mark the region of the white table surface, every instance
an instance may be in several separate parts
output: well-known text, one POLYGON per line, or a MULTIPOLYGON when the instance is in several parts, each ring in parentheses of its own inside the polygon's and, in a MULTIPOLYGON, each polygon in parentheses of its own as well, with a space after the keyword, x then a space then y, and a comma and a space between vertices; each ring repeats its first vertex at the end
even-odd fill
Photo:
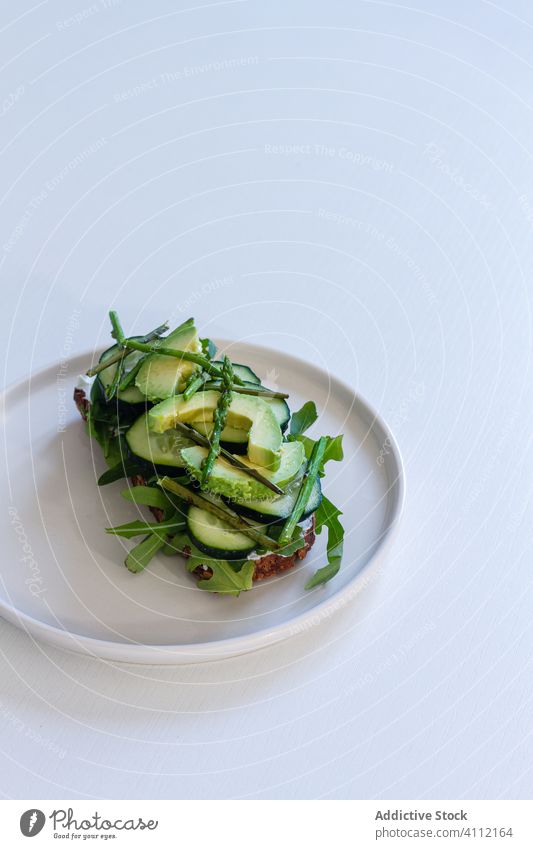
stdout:
POLYGON ((405 459, 408 491, 404 522, 384 567, 352 604, 330 620, 280 646, 216 664, 171 668, 121 666, 67 654, 35 642, 1 620, 1 793, 15 798, 317 798, 529 798, 533 776, 531 688, 532 524, 531 282, 533 269, 532 38, 533 10, 526 0, 426 2, 190 2, 46 2, 24 3, 1 5, 0 36, 2 68, 0 246, 4 356, 7 381, 106 340, 108 307, 117 305, 129 330, 142 330, 168 315, 194 314, 206 332, 267 343, 274 327, 287 351, 306 354, 353 383, 393 426, 405 459))

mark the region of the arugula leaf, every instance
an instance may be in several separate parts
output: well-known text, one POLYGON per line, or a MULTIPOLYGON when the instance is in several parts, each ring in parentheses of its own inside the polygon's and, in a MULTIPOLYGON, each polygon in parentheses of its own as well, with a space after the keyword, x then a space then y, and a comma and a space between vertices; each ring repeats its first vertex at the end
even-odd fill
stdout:
POLYGON ((217 347, 211 339, 207 338, 204 338, 200 340, 203 355, 213 360, 216 355, 217 351, 217 347))
POLYGON ((154 534, 150 534, 141 542, 132 549, 130 551, 124 563, 130 571, 136 573, 140 572, 146 567, 156 554, 165 544, 165 537, 154 534))
MULTIPOLYGON (((186 567, 189 572, 193 572, 200 566, 206 566, 212 573, 211 577, 198 579, 198 587, 206 591, 215 592, 227 595, 238 596, 242 591, 246 591, 252 588, 255 565, 254 561, 233 561, 221 560, 213 558, 200 551, 190 540, 187 534, 183 533, 175 536, 170 542, 173 553, 180 553, 186 547, 191 551, 186 561, 186 567)), ((168 542, 166 551, 169 553, 168 542)))
POLYGON ((312 401, 308 401, 303 405, 301 409, 292 414, 290 425, 290 434, 293 436, 297 436, 303 434, 317 420, 318 415, 315 403, 312 401))
POLYGON ((129 487, 121 492, 123 498, 136 504, 166 510, 170 507, 174 508, 178 506, 161 488, 155 487, 138 485, 129 487))
MULTIPOLYGON (((343 434, 334 437, 328 436, 325 437, 327 441, 326 448, 319 469, 319 476, 324 478, 325 472, 325 465, 329 460, 342 461, 344 457, 342 442, 343 440, 343 434)), ((307 460, 311 455, 316 441, 304 435, 296 435, 295 440, 303 444, 307 460)))
POLYGON ((90 437, 95 439, 101 447, 105 460, 110 468, 117 466, 121 460, 129 455, 129 450, 122 433, 129 428, 135 418, 136 412, 127 410, 127 404, 122 409, 115 402, 109 403, 104 402, 104 390, 97 378, 91 387, 90 400, 87 413, 87 431, 90 437))
POLYGON ((106 528, 106 533, 127 538, 143 535, 150 533, 158 536, 163 535, 166 543, 166 536, 170 533, 175 533, 183 530, 186 526, 185 520, 176 517, 163 522, 146 522, 141 520, 137 520, 118 526, 106 528))
MULTIPOLYGON (((290 556, 304 546, 305 542, 303 536, 303 532, 301 527, 297 525, 290 540, 280 549, 278 553, 284 556, 290 556)), ((273 539, 278 540, 283 529, 283 524, 276 525, 271 525, 268 530, 269 536, 273 539)), ((258 549, 261 554, 262 550, 258 549)), ((268 553, 265 548, 265 553, 268 553)))
POLYGON ((108 439, 106 441, 104 449, 104 456, 109 467, 113 467, 122 461, 129 457, 129 450, 122 436, 118 434, 110 434, 108 439))
POLYGON ((323 528, 327 527, 328 531, 327 552, 328 564, 317 571, 304 586, 306 590, 312 589, 329 581, 338 573, 342 561, 344 537, 344 529, 338 518, 343 513, 324 496, 315 514, 316 528, 316 533, 320 534, 323 528))
POLYGON ((255 563, 247 560, 239 571, 235 571, 228 561, 220 560, 209 560, 208 565, 213 574, 210 578, 198 580, 198 587, 209 592, 216 592, 228 595, 239 596, 242 591, 246 591, 251 589, 253 584, 253 576, 255 569, 255 563))
POLYGON ((143 467, 138 459, 131 457, 122 458, 118 462, 102 474, 98 480, 98 486, 102 486, 107 485, 123 478, 142 473, 143 467))

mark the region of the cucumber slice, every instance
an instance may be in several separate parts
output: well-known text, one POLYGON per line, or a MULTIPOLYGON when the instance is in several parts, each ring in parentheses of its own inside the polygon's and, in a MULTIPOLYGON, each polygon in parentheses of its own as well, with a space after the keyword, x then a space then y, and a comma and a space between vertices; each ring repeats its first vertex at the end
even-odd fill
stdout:
POLYGON ((180 468, 186 467, 181 454, 181 449, 188 448, 195 444, 173 428, 162 433, 154 433, 149 428, 148 413, 140 416, 126 433, 126 440, 131 452, 135 455, 156 465, 168 466, 180 468))
MULTIPOLYGON (((146 401, 145 397, 134 384, 117 393, 118 400, 131 404, 137 404, 146 401)), ((112 382, 115 375, 118 364, 117 362, 100 372, 97 379, 103 388, 105 396, 105 391, 112 382)), ((131 371, 144 355, 142 352, 134 351, 127 355, 124 361, 125 370, 124 375, 131 371)), ((99 362, 103 363, 118 351, 118 346, 114 345, 103 353, 100 358, 99 362)), ((132 337, 138 341, 142 341, 142 337, 132 337)))
POLYGON ((187 525, 189 536, 198 549, 215 558, 228 560, 241 559, 254 549, 256 543, 249 537, 235 530, 218 517, 196 506, 190 506, 187 515, 187 525))
MULTIPOLYGON (((244 501, 251 499, 265 499, 271 496, 271 491, 261 483, 219 457, 215 462, 207 487, 210 492, 231 499, 238 499, 244 501)), ((241 459, 245 464, 258 471, 265 477, 282 488, 297 476, 305 462, 305 451, 302 443, 298 442, 282 443, 280 454, 280 465, 276 471, 269 471, 263 467, 252 464, 246 456, 241 459)), ((182 449, 182 457, 191 476, 197 480, 201 478, 202 463, 207 454, 207 449, 200 446, 182 449)))
MULTIPOLYGON (((241 514, 264 524, 282 521, 290 515, 296 502, 302 480, 302 475, 298 475, 288 486, 284 495, 265 499, 253 499, 245 501, 235 500, 230 502, 232 508, 241 514)), ((322 497, 320 479, 317 477, 301 520, 303 521, 315 512, 320 504, 322 497)))
MULTIPOLYGON (((234 373, 240 378, 244 381, 256 385, 260 385, 261 383, 260 379, 257 375, 252 369, 245 365, 237 363, 232 363, 234 373)), ((218 361, 217 364, 222 365, 221 361, 218 361)))
POLYGON ((284 399, 272 398, 266 398, 264 399, 269 405, 277 420, 282 432, 285 432, 291 416, 290 408, 284 399))

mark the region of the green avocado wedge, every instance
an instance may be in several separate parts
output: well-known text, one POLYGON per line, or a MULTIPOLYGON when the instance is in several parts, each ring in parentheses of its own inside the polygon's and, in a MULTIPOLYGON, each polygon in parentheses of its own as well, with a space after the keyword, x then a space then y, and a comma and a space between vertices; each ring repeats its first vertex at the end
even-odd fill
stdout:
MULTIPOLYGON (((183 389, 188 378, 199 367, 194 363, 169 356, 157 354, 151 354, 144 361, 137 374, 135 383, 138 391, 151 401, 158 401, 166 398, 183 389)), ((196 328, 192 320, 163 338, 164 346, 174 350, 201 353, 202 348, 196 328)))
MULTIPOLYGON (((246 431, 248 442, 247 455, 250 462, 272 471, 278 469, 281 457, 282 433, 276 417, 270 406, 262 398, 234 393, 227 414, 226 425, 236 429, 246 431)), ((207 390, 197 393, 187 401, 180 395, 169 398, 152 408, 149 413, 150 428, 156 433, 161 433, 173 427, 176 422, 193 423, 200 422, 211 423, 221 394, 216 390, 207 390)))
MULTIPOLYGON (((224 496, 230 499, 246 500, 251 499, 268 499, 272 494, 269 489, 261 483, 219 457, 215 462, 209 481, 209 491, 214 494, 224 496)), ((302 444, 298 442, 282 444, 280 454, 280 465, 276 471, 268 471, 252 463, 245 458, 241 458, 250 468, 255 469, 272 482, 282 488, 296 476, 305 462, 305 452, 302 444)), ((190 475, 198 481, 201 477, 202 463, 207 455, 207 449, 200 446, 182 449, 181 456, 190 475)))
MULTIPOLYGON (((220 441, 234 444, 238 446, 248 441, 248 432, 245 430, 231 427, 226 425, 221 432, 220 441)), ((202 435, 208 438, 210 437, 213 430, 213 422, 196 421, 191 423, 191 426, 202 435)))

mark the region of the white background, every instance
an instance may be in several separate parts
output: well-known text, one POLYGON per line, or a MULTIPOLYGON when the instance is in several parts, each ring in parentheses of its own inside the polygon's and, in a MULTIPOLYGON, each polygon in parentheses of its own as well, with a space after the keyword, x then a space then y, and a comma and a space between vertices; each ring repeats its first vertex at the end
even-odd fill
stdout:
POLYGON ((107 309, 117 305, 128 331, 143 331, 161 319, 193 314, 206 331, 258 342, 274 325, 284 336, 284 350, 306 354, 348 380, 382 412, 397 435, 406 463, 408 495, 403 525, 382 572, 356 601, 331 620, 283 645, 225 662, 179 668, 127 667, 69 655, 42 645, 1 621, 1 793, 14 798, 311 798, 527 798, 532 788, 531 627, 532 594, 531 291, 533 220, 531 5, 526 2, 306 2, 245 0, 225 3, 51 2, 1 4, 0 252, 6 380, 12 380, 67 354, 105 343, 107 309))

